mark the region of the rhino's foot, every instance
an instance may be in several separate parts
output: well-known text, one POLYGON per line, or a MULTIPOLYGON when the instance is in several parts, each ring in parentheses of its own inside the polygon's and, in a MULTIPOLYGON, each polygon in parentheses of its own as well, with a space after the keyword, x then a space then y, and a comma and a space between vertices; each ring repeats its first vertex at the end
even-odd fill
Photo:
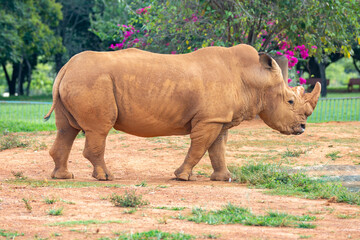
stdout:
POLYGON ((93 172, 92 176, 98 180, 103 181, 110 181, 114 180, 114 178, 113 174, 112 174, 107 170, 104 171, 103 169, 99 168, 95 168, 93 172))
POLYGON ((174 173, 177 179, 177 180, 184 181, 195 181, 196 179, 196 178, 193 174, 192 176, 192 172, 188 173, 187 174, 184 170, 183 172, 180 168, 178 169, 174 172, 174 173))
POLYGON ((63 171, 56 169, 55 168, 51 175, 51 178, 58 179, 74 179, 74 174, 73 174, 67 170, 61 170, 63 171))
POLYGON ((210 180, 215 181, 229 181, 229 180, 231 177, 231 173, 227 170, 225 171, 223 171, 213 172, 210 178, 210 180))

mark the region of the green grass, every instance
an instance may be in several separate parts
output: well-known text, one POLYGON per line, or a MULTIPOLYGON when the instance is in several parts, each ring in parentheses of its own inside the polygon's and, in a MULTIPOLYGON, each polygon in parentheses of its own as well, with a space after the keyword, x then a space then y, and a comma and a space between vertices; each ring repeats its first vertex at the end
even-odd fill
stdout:
POLYGON ((7 239, 15 239, 15 237, 20 236, 24 236, 24 233, 19 233, 15 231, 16 232, 11 232, 4 229, 0 229, 0 235, 1 237, 5 237, 7 239))
POLYGON ((50 226, 60 226, 67 227, 80 225, 84 225, 101 224, 118 223, 125 223, 125 221, 121 220, 108 220, 104 221, 98 220, 75 220, 77 221, 72 221, 58 222, 52 223, 47 225, 50 226))
POLYGON ((315 225, 308 223, 303 222, 313 221, 317 218, 307 215, 299 216, 289 215, 289 214, 270 211, 263 215, 256 215, 246 208, 235 206, 230 203, 222 208, 223 209, 212 211, 207 211, 200 208, 194 208, 191 215, 186 219, 197 223, 206 223, 211 225, 224 224, 239 224, 253 226, 261 226, 284 227, 309 228, 315 228, 315 225))
POLYGON ((304 154, 307 152, 303 150, 291 150, 287 149, 281 156, 282 156, 282 158, 294 157, 298 157, 302 154, 304 154))
POLYGON ((129 207, 133 208, 138 207, 149 204, 149 202, 147 201, 142 200, 142 195, 136 195, 135 191, 129 191, 131 192, 125 191, 125 193, 123 196, 115 194, 114 192, 114 194, 110 196, 110 200, 115 206, 120 207, 129 207))
MULTIPOLYGON (((320 99, 312 115, 308 118, 308 122, 315 123, 319 122, 338 121, 360 121, 360 99, 359 99, 348 100, 350 99, 344 100, 340 100, 320 99)), ((340 95, 335 97, 341 97, 340 95)))
POLYGON ((68 180, 64 181, 56 180, 57 181, 49 180, 44 180, 24 179, 10 179, 5 181, 6 183, 16 185, 35 187, 43 187, 64 188, 78 188, 91 187, 95 187, 120 188, 125 186, 123 185, 117 184, 113 184, 98 182, 90 182, 72 181, 68 180))
POLYGON ((44 200, 45 203, 48 204, 53 204, 57 202, 58 201, 60 200, 58 199, 45 197, 44 200))
POLYGON ((47 215, 55 216, 59 216, 63 214, 63 209, 65 208, 61 207, 59 208, 54 208, 50 209, 47 213, 49 214, 47 215))
MULTIPOLYGON (((120 240, 137 240, 152 239, 181 240, 186 240, 195 239, 196 237, 194 236, 182 233, 172 233, 164 232, 157 230, 151 230, 146 232, 128 233, 118 233, 116 238, 113 239, 120 240)), ((101 240, 111 240, 112 238, 105 237, 98 239, 101 240)))
POLYGON ((28 96, 16 96, 4 97, 0 96, 0 100, 5 101, 31 101, 48 102, 52 102, 52 95, 51 94, 49 95, 28 96))
MULTIPOLYGON (((11 132, 27 132, 48 131, 52 131, 56 130, 56 128, 55 123, 41 122, 30 122, 26 120, 21 121, 7 120, 1 120, 1 116, 0 119, 0 132, 8 131, 11 132)), ((53 115, 52 118, 54 117, 53 115)))
POLYGON ((268 192, 272 194, 296 196, 312 199, 329 199, 334 197, 337 202, 342 202, 360 205, 360 194, 355 192, 350 191, 339 182, 330 182, 323 179, 314 179, 301 172, 292 172, 290 168, 274 164, 262 164, 264 163, 252 164, 250 163, 240 167, 232 166, 228 169, 232 172, 234 182, 246 183, 250 186, 258 188, 272 189, 268 192))
POLYGON ((0 151, 1 151, 14 148, 24 148, 29 146, 30 144, 30 142, 21 137, 18 136, 11 133, 5 132, 4 134, 0 134, 0 151))
POLYGON ((334 151, 336 152, 332 152, 327 154, 326 155, 327 158, 331 158, 331 160, 335 161, 337 159, 343 157, 338 155, 340 152, 341 151, 334 151))
POLYGON ((148 185, 146 181, 147 180, 144 180, 138 184, 137 184, 134 186, 141 187, 146 187, 148 185))
POLYGON ((181 211, 185 209, 187 207, 167 207, 163 206, 161 207, 155 207, 155 209, 169 210, 174 211, 181 211))

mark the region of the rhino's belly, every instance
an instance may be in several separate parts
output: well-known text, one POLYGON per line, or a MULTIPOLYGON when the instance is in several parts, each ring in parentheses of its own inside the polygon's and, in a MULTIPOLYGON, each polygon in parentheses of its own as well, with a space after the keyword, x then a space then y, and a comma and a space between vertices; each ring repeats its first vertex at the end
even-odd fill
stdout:
POLYGON ((174 123, 158 122, 150 122, 134 120, 125 121, 117 122, 114 126, 115 129, 130 134, 142 137, 153 137, 160 136, 181 135, 185 135, 190 134, 190 123, 183 125, 174 123))

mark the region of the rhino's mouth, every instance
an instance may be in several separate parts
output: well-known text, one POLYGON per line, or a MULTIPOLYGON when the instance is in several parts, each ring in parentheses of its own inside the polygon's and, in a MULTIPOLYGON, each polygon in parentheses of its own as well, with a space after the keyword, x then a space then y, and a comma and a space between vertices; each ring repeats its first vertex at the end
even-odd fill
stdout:
POLYGON ((280 131, 280 133, 287 135, 299 135, 303 133, 304 133, 305 129, 305 124, 298 124, 300 125, 296 125, 284 131, 280 131))

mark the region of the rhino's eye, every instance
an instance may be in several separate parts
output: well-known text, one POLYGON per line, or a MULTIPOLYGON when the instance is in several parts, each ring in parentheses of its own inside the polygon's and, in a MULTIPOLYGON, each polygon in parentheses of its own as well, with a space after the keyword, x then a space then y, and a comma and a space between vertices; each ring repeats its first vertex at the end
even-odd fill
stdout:
POLYGON ((292 105, 294 104, 294 101, 293 100, 289 100, 288 103, 292 105))

